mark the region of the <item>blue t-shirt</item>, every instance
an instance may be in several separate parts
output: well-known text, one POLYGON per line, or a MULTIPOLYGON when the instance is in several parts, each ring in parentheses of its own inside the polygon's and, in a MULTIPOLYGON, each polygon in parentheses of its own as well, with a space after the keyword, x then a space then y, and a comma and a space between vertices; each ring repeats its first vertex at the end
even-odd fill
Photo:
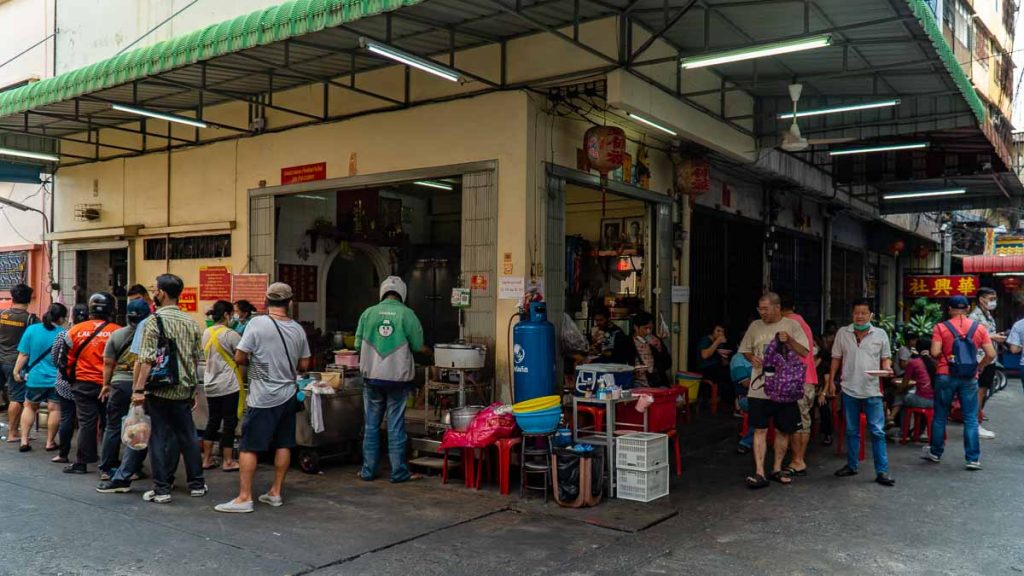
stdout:
POLYGON ((152 316, 152 314, 143 319, 136 328, 129 351, 134 354, 138 355, 141 346, 142 336, 146 324, 152 316))
POLYGON ((37 359, 42 358, 28 373, 25 385, 30 388, 49 388, 55 385, 57 374, 57 369, 53 362, 51 351, 55 339, 64 332, 64 328, 55 325, 52 330, 48 330, 41 322, 28 327, 25 331, 18 346, 18 352, 24 354, 28 357, 26 367, 37 359))

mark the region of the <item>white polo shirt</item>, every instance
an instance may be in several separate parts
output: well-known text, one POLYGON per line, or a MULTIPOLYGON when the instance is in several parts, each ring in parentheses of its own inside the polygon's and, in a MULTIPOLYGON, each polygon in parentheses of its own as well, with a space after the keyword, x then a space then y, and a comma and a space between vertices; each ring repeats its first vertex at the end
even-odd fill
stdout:
POLYGON ((885 331, 875 326, 871 327, 865 337, 858 343, 852 324, 838 329, 832 351, 832 359, 842 359, 842 393, 858 399, 882 396, 878 377, 865 375, 866 370, 880 370, 882 359, 891 358, 890 341, 885 331))

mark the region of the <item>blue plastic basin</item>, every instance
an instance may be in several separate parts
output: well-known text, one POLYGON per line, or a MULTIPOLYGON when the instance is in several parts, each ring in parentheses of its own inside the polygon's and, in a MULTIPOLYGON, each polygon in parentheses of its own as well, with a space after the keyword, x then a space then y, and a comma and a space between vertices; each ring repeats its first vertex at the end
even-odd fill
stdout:
POLYGON ((514 414, 517 424, 524 433, 529 434, 541 434, 552 433, 557 429, 561 419, 561 407, 555 407, 553 408, 531 412, 514 414))

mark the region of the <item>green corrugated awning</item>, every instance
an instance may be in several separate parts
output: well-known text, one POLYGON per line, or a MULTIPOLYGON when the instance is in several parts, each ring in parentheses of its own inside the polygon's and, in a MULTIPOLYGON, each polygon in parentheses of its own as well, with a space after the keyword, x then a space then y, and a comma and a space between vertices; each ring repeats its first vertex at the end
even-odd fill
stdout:
POLYGON ((0 93, 0 117, 21 113, 42 106, 70 99, 232 53, 312 33, 418 3, 423 0, 291 0, 282 4, 257 11, 143 48, 136 49, 103 61, 25 86, 0 93))
POLYGON ((914 14, 921 23, 944 65, 980 123, 984 123, 986 116, 986 108, 963 69, 957 60, 952 49, 946 41, 943 35, 941 25, 925 0, 907 0, 914 14))

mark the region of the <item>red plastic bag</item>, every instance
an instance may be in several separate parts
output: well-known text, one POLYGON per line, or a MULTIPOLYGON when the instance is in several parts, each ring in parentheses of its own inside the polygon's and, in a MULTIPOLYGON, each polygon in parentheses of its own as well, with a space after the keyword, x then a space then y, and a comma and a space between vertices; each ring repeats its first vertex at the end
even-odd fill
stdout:
POLYGON ((480 412, 471 423, 467 430, 467 436, 472 446, 477 447, 492 445, 496 440, 512 436, 516 427, 515 418, 509 409, 500 403, 495 403, 480 412))

